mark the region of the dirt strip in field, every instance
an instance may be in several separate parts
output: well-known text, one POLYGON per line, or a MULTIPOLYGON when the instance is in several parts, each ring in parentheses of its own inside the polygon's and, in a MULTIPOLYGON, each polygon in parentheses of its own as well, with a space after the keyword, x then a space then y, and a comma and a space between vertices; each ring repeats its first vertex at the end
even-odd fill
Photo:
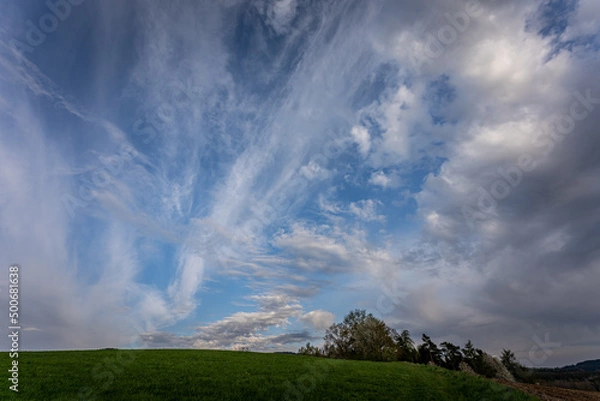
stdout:
POLYGON ((504 385, 512 387, 532 395, 543 401, 600 401, 600 392, 596 392, 576 390, 566 389, 551 386, 539 385, 535 384, 515 383, 498 380, 495 381, 504 385))

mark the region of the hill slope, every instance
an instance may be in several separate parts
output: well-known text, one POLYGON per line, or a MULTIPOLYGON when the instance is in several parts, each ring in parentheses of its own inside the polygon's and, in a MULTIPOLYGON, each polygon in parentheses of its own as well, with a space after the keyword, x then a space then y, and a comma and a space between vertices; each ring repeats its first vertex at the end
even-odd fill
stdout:
MULTIPOLYGON (((332 360, 293 355, 197 350, 138 350, 132 351, 103 350, 89 351, 28 352, 19 354, 19 395, 9 390, 7 380, 0 390, 0 399, 39 400, 138 400, 142 401, 165 400, 331 400, 477 400, 535 400, 527 395, 483 379, 438 368, 399 362, 390 363, 332 360)), ((8 355, 4 353, 2 366, 9 366, 8 355)))
POLYGON ((570 371, 582 371, 593 372, 600 371, 600 358, 595 360, 589 360, 578 363, 574 365, 569 365, 561 368, 561 370, 570 371))

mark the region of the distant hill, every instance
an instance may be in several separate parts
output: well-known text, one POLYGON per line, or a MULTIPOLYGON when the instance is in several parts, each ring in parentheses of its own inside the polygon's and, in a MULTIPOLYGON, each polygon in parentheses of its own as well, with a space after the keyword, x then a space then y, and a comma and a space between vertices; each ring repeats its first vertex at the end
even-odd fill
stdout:
POLYGON ((570 365, 560 368, 561 370, 566 371, 582 371, 591 372, 600 371, 600 358, 595 360, 589 360, 578 363, 574 365, 570 365))
POLYGON ((559 368, 533 368, 527 380, 528 383, 540 383, 553 386, 571 389, 600 392, 600 359, 580 362, 574 365, 570 365, 559 368))

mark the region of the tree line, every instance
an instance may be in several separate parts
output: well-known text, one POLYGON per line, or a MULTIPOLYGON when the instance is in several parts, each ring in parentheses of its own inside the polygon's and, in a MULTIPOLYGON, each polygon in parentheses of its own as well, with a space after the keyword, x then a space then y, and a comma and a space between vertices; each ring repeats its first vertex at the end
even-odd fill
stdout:
POLYGON ((503 350, 500 361, 474 346, 470 340, 462 348, 449 342, 442 342, 439 346, 433 342, 429 336, 422 334, 421 343, 417 347, 412 339, 408 330, 404 330, 399 333, 384 322, 363 310, 357 309, 348 313, 341 323, 334 323, 328 328, 324 337, 324 344, 322 348, 315 347, 309 343, 299 349, 299 354, 330 358, 378 361, 402 361, 423 364, 433 364, 447 369, 468 371, 488 377, 496 377, 510 380, 514 377, 524 377, 527 369, 518 363, 513 352, 509 350, 503 350))

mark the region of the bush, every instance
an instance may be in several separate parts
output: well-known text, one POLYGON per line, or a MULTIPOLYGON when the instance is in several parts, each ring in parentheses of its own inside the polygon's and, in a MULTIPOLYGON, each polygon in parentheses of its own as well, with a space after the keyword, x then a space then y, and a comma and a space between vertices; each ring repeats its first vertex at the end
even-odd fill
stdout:
POLYGON ((311 345, 310 342, 307 342, 306 346, 302 347, 298 350, 298 354, 302 355, 315 356, 320 357, 324 356, 324 351, 322 350, 317 347, 311 345))

